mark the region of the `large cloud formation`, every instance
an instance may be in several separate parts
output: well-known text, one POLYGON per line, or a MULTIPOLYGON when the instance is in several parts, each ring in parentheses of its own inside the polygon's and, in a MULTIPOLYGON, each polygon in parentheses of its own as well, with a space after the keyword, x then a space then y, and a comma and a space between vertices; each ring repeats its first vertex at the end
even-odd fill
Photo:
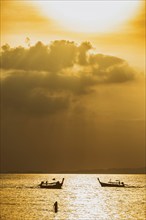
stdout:
POLYGON ((135 71, 128 65, 126 61, 117 57, 90 53, 92 46, 89 42, 84 42, 79 45, 77 45, 73 42, 62 40, 53 42, 49 45, 45 45, 41 42, 35 43, 37 44, 26 49, 22 47, 12 48, 8 45, 4 45, 2 48, 1 58, 2 60, 1 64, 2 72, 2 88, 3 104, 7 109, 16 110, 20 113, 23 112, 28 114, 36 115, 51 114, 67 108, 73 102, 77 100, 80 95, 86 95, 95 90, 98 84, 121 83, 133 80, 136 75, 135 71))
POLYGON ((40 42, 33 46, 26 48, 21 47, 11 48, 7 45, 3 45, 1 56, 2 60, 1 65, 1 157, 2 172, 54 172, 71 170, 105 168, 110 167, 132 167, 143 166, 144 162, 144 100, 144 86, 143 81, 135 80, 138 74, 131 68, 126 61, 120 58, 96 53, 89 42, 84 42, 78 45, 73 42, 65 41, 54 41, 49 45, 45 45, 40 42))

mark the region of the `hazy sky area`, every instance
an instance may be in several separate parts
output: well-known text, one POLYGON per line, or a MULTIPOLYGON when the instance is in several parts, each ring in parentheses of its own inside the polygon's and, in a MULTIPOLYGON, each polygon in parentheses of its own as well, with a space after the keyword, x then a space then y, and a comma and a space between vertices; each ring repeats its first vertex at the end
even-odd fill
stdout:
POLYGON ((140 0, 130 1, 106 1, 102 2, 72 1, 71 4, 61 1, 11 1, 3 0, 1 4, 1 39, 2 43, 1 54, 1 141, 1 166, 3 172, 54 172, 85 169, 112 168, 132 168, 145 166, 145 38, 145 2, 140 0))

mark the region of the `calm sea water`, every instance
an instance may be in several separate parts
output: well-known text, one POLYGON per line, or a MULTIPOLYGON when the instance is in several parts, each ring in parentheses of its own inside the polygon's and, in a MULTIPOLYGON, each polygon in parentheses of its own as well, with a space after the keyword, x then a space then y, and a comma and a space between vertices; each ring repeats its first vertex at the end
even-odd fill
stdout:
POLYGON ((1 206, 0 219, 5 220, 77 220, 126 220, 142 220, 146 219, 146 205, 145 207, 146 198, 145 194, 146 190, 146 182, 145 175, 102 175, 62 174, 23 174, 2 174, 1 177, 0 187, 1 201, 1 206), (42 189, 38 188, 38 184, 42 181, 51 181, 54 176, 57 180, 61 180, 64 176, 65 181, 62 189, 42 189), (106 188, 100 186, 97 180, 97 177, 106 182, 110 179, 114 180, 119 179, 129 185, 129 187, 121 188, 106 188), (54 214, 53 207, 54 201, 58 201, 58 212, 54 214))

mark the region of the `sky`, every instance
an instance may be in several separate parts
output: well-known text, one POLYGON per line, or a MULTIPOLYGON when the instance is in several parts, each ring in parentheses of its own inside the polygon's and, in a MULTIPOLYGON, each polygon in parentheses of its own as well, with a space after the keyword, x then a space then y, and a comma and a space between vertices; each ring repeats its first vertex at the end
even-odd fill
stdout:
POLYGON ((133 168, 145 166, 145 5, 144 1, 139 0, 131 1, 70 1, 70 3, 66 1, 10 1, 2 0, 1 5, 1 93, 1 164, 2 172, 52 172, 116 168, 133 168))

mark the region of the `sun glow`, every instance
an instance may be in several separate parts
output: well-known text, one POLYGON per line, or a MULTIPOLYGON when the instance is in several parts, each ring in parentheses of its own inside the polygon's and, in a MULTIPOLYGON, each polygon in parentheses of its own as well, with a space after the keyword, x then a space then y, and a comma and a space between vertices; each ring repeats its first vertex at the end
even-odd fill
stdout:
POLYGON ((128 0, 124 1, 34 1, 34 2, 42 11, 45 15, 52 18, 69 30, 79 32, 102 32, 109 32, 114 30, 120 26, 118 25, 120 25, 126 21, 132 16, 134 15, 140 5, 140 1, 138 0, 128 0))

